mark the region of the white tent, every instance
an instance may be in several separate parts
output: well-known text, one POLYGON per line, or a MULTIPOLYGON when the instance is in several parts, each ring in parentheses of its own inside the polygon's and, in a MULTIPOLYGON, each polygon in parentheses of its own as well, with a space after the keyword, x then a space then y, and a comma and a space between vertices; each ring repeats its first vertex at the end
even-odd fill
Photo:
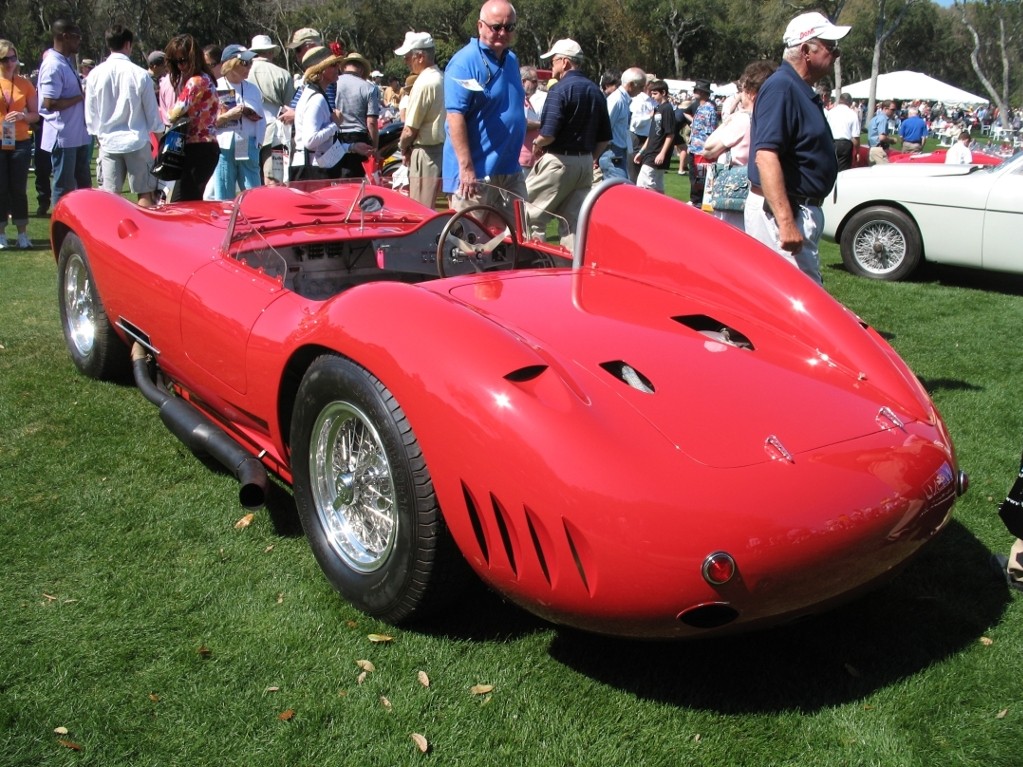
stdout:
MULTIPOLYGON (((906 70, 879 75, 877 81, 876 99, 940 101, 945 104, 972 104, 987 103, 989 100, 950 85, 924 74, 906 70)), ((854 99, 869 99, 870 79, 842 87, 843 93, 847 93, 854 99)))

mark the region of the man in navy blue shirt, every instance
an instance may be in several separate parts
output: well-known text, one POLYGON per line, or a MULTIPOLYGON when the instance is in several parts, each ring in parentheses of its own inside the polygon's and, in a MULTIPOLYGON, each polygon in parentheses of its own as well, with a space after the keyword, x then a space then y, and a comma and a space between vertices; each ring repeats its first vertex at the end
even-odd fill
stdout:
POLYGON ((544 229, 551 214, 559 214, 564 220, 561 233, 561 244, 571 249, 580 211, 584 200, 592 185, 594 165, 611 140, 611 128, 606 99, 598 86, 578 70, 583 57, 581 47, 571 39, 557 40, 550 51, 541 55, 541 59, 551 59, 552 74, 559 82, 549 93, 542 110, 540 133, 533 142, 534 157, 541 154, 526 180, 527 196, 530 204, 527 209, 530 225, 544 229))
POLYGON ((745 210, 746 232, 791 261, 811 278, 821 284, 818 245, 824 223, 821 202, 834 186, 839 173, 832 135, 823 111, 823 105, 813 86, 832 70, 840 52, 837 42, 849 32, 850 27, 834 25, 820 13, 803 13, 789 23, 784 36, 785 50, 781 66, 766 80, 756 99, 752 119, 749 174, 751 188, 745 210))

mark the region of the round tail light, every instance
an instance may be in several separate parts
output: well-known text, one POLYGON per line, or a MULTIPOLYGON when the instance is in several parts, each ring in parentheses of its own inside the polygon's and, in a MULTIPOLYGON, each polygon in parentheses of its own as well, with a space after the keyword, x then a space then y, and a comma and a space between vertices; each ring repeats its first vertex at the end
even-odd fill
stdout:
POLYGON ((721 586, 732 580, 738 570, 734 558, 726 552, 717 552, 708 556, 704 561, 702 567, 702 575, 707 582, 714 586, 721 586))

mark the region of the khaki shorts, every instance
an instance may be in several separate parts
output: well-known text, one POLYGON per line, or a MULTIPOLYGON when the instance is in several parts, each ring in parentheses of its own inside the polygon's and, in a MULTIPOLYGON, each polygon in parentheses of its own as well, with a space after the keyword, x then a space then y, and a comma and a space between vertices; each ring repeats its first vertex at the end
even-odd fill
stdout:
POLYGON ((120 195, 126 177, 131 192, 135 194, 146 194, 154 192, 157 187, 157 179, 151 174, 154 162, 151 147, 147 144, 134 152, 111 154, 101 149, 99 162, 101 167, 102 189, 120 195))

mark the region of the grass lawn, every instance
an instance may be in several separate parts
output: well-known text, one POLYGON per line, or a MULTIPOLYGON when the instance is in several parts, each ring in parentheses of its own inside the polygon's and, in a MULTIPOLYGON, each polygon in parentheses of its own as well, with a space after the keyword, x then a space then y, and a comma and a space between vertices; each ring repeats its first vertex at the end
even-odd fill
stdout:
MULTIPOLYGON (((163 427, 154 408, 134 388, 95 382, 77 375, 64 348, 58 321, 54 259, 45 245, 47 220, 31 220, 37 250, 0 252, 0 520, 4 547, 0 573, 0 763, 8 767, 52 765, 212 766, 243 765, 656 765, 959 766, 1006 767, 1019 764, 1023 713, 1023 598, 991 577, 989 551, 1006 552, 1011 541, 995 513, 1017 470, 1023 438, 1023 354, 1023 280, 932 268, 908 283, 884 284, 851 277, 842 270, 837 247, 825 244, 822 261, 827 289, 890 339, 924 382, 946 418, 972 483, 948 529, 890 585, 845 607, 797 625, 720 641, 648 644, 589 636, 547 625, 481 590, 432 626, 397 630, 367 618, 342 602, 318 571, 284 490, 243 529, 235 480, 202 464, 163 427), (420 754, 411 734, 425 735, 430 751, 420 754), (371 642, 370 634, 388 634, 391 642, 371 642)), ((687 197, 688 181, 671 172, 668 192, 687 197)))

